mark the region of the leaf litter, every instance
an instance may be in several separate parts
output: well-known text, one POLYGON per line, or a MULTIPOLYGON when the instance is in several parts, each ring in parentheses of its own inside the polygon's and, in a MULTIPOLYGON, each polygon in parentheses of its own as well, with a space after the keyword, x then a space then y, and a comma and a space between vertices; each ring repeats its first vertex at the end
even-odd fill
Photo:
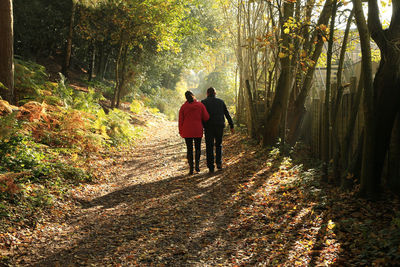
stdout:
POLYGON ((369 202, 355 197, 353 192, 344 193, 333 187, 319 182, 318 168, 313 169, 301 164, 307 156, 307 151, 297 151, 293 160, 280 154, 275 150, 262 149, 239 134, 224 136, 224 169, 211 175, 206 172, 204 146, 200 173, 188 177, 184 141, 178 136, 176 123, 156 118, 149 118, 152 122, 147 124, 146 136, 131 149, 113 150, 105 152, 93 162, 99 170, 99 182, 72 187, 66 199, 57 202, 48 214, 44 214, 34 228, 10 228, 8 232, 0 234, 2 263, 7 266, 233 266, 389 266, 400 264, 400 216, 397 197, 392 196, 377 202, 369 202))

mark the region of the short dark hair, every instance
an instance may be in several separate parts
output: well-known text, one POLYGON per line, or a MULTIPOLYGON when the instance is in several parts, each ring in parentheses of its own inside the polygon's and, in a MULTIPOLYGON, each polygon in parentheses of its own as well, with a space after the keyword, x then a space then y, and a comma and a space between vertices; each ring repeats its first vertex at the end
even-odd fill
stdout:
POLYGON ((190 103, 194 101, 194 97, 193 99, 194 94, 190 91, 186 91, 185 93, 185 97, 188 102, 190 103))
POLYGON ((211 96, 215 96, 216 95, 216 91, 215 88, 211 87, 207 89, 207 95, 211 96))

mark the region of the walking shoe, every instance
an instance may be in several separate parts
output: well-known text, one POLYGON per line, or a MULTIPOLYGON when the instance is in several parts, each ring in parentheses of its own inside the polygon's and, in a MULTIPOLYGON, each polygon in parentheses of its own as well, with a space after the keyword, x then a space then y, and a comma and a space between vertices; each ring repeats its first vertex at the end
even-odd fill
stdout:
POLYGON ((214 173, 214 169, 213 168, 209 168, 209 173, 211 173, 209 174, 214 173))
POLYGON ((199 162, 200 161, 196 160, 195 166, 195 170, 198 174, 200 172, 199 163, 199 162))
POLYGON ((190 170, 188 175, 193 175, 194 171, 193 166, 190 166, 190 170))
POLYGON ((217 169, 220 170, 222 169, 222 164, 221 163, 217 164, 219 163, 215 164, 217 165, 217 169))

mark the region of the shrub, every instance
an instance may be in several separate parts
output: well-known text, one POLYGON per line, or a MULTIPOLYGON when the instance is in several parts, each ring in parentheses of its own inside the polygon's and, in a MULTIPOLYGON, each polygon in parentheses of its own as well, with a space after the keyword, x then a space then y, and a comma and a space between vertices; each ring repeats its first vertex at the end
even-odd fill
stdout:
POLYGON ((33 100, 42 101, 48 93, 45 93, 52 90, 53 86, 48 80, 48 75, 46 72, 45 67, 33 62, 29 61, 24 61, 17 58, 15 60, 15 87, 17 99, 18 99, 20 104, 33 100))
POLYGON ((94 179, 90 172, 87 171, 81 168, 72 166, 68 164, 63 164, 59 163, 54 165, 57 171, 58 176, 68 182, 70 182, 74 184, 77 184, 85 182, 90 182, 94 179))
POLYGON ((129 122, 129 118, 130 118, 129 114, 125 112, 118 109, 114 109, 109 112, 106 122, 106 128, 107 134, 110 138, 112 145, 126 145, 135 137, 136 133, 135 128, 129 122))
POLYGON ((138 114, 142 112, 144 107, 143 103, 141 101, 137 100, 132 100, 131 104, 130 105, 130 111, 135 114, 138 114))

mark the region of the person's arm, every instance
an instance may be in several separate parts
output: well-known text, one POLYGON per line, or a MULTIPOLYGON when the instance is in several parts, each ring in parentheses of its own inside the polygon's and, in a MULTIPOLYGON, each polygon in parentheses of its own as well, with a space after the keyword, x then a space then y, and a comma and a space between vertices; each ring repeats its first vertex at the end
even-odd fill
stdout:
POLYGON ((210 117, 208 112, 204 104, 202 103, 201 102, 202 108, 202 121, 205 122, 209 120, 209 116, 210 117))
POLYGON ((184 119, 183 114, 183 110, 182 106, 183 107, 182 105, 180 109, 179 112, 179 118, 178 122, 179 134, 182 135, 183 121, 184 119))
POLYGON ((228 121, 228 123, 230 127, 232 134, 233 132, 234 126, 233 121, 225 104, 226 103, 223 103, 224 113, 225 116, 228 121))

